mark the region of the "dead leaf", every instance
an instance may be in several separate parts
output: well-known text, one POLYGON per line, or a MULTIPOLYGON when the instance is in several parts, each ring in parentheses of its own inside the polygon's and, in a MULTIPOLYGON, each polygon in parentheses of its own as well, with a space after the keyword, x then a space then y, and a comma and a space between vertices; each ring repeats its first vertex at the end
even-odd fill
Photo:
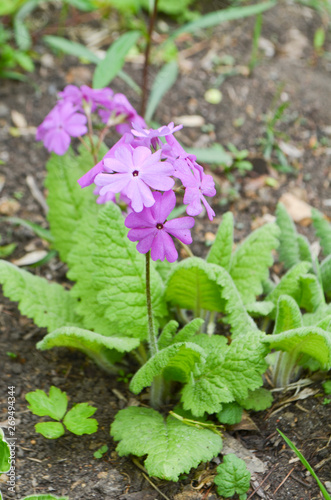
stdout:
POLYGON ((0 201, 0 214, 3 215, 12 216, 18 212, 20 210, 21 206, 19 202, 15 200, 6 198, 1 198, 0 201))
POLYGON ((6 179, 7 178, 3 175, 0 175, 0 192, 1 192, 4 186, 6 179))
POLYGON ((276 218, 276 217, 268 213, 267 213, 262 216, 263 217, 258 217, 252 221, 251 225, 251 229, 253 230, 257 229, 267 223, 274 222, 275 222, 276 218))
POLYGON ((285 142, 284 141, 280 141, 279 144, 279 146, 283 153, 288 156, 294 158, 299 158, 303 156, 303 151, 301 151, 293 145, 285 142))
POLYGON ((175 117, 173 121, 177 124, 182 124, 186 127, 200 127, 205 124, 205 120, 202 116, 198 115, 181 115, 183 116, 175 117))
POLYGON ((37 251, 30 252, 25 255, 19 259, 13 260, 12 263, 20 267, 25 266, 31 265, 36 263, 43 259, 47 255, 47 251, 43 250, 35 250, 37 251))
POLYGON ((266 184, 267 175, 262 175, 254 179, 248 180, 244 186, 244 191, 247 197, 256 198, 258 195, 258 190, 265 186, 266 184))
POLYGON ((27 126, 27 122, 25 118, 22 114, 15 110, 12 110, 11 113, 11 117, 14 124, 17 128, 26 128, 27 126))
POLYGON ((92 72, 88 67, 84 66, 78 66, 76 67, 72 67, 67 73, 65 78, 67 83, 79 85, 90 84, 90 83, 92 79, 92 72))
POLYGON ((311 212, 312 208, 309 204, 295 196, 294 194, 290 193, 284 193, 281 197, 279 201, 283 203, 288 213, 294 222, 298 223, 303 226, 307 226, 311 224, 312 218, 312 214, 311 212))
POLYGON ((216 235, 214 233, 208 232, 206 233, 205 234, 205 241, 209 243, 213 243, 215 241, 216 235))
POLYGON ((303 33, 296 28, 291 28, 287 34, 288 42, 283 46, 283 50, 286 56, 290 59, 299 59, 303 56, 304 50, 308 45, 308 40, 303 34, 303 33))
POLYGON ((244 411, 243 414, 242 418, 240 423, 231 426, 228 428, 232 431, 246 430, 259 431, 258 427, 256 425, 249 415, 244 411))

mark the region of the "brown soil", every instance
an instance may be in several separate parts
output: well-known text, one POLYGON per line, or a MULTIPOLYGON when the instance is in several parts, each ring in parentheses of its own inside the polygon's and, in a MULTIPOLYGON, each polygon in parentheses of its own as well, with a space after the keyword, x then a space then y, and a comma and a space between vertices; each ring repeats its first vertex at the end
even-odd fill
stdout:
MULTIPOLYGON (((201 115, 209 127, 185 128, 177 135, 187 146, 208 147, 214 142, 226 145, 230 141, 240 149, 248 148, 256 168, 244 177, 235 172, 232 180, 219 168, 212 171, 221 189, 213 205, 217 215, 212 224, 202 216, 196 223, 193 253, 203 256, 207 253, 208 232, 215 232, 223 212, 233 210, 236 222, 236 240, 240 241, 267 214, 274 214, 276 204, 283 192, 291 192, 331 217, 331 167, 331 109, 329 104, 331 65, 330 58, 319 56, 313 50, 314 31, 322 24, 318 13, 297 4, 283 4, 264 14, 262 37, 272 42, 275 53, 269 58, 262 52, 251 77, 241 74, 226 78, 220 88, 224 97, 218 106, 204 101, 204 92, 218 83, 221 69, 219 58, 230 54, 239 68, 248 65, 254 19, 233 22, 192 36, 183 36, 179 42, 181 70, 177 82, 159 107, 155 117, 159 123, 167 123, 182 115, 201 115), (302 151, 302 156, 293 161, 294 174, 284 175, 271 170, 262 159, 257 139, 262 137, 265 127, 262 117, 268 110, 281 83, 283 99, 288 99, 290 104, 280 128, 289 135, 289 143, 302 151), (277 187, 268 187, 263 180, 265 175, 276 177, 277 187), (234 125, 237 118, 244 118, 241 128, 234 125)), ((116 444, 109 438, 109 427, 117 411, 126 406, 132 397, 127 385, 103 373, 81 354, 62 349, 41 353, 34 348, 45 332, 20 315, 16 306, 3 297, 0 307, 1 422, 4 426, 7 418, 7 386, 16 386, 17 488, 16 494, 7 493, 5 476, 0 477, 0 486, 5 498, 21 499, 25 494, 46 492, 69 496, 71 500, 140 500, 162 499, 161 495, 153 488, 130 458, 119 458, 115 451, 116 444), (99 431, 95 435, 79 437, 69 434, 55 441, 48 441, 34 431, 34 424, 40 420, 26 409, 25 393, 39 388, 48 391, 52 384, 66 391, 72 403, 87 401, 98 408, 99 431), (93 459, 93 452, 104 444, 110 447, 103 459, 93 459), (6 352, 13 352, 19 356, 12 360, 6 352)), ((277 426, 294 442, 315 469, 323 482, 331 480, 330 441, 330 404, 325 404, 319 381, 312 386, 320 391, 303 401, 286 402, 294 392, 278 395, 272 410, 250 415, 258 429, 253 430, 228 430, 266 465, 266 473, 255 473, 248 498, 276 500, 311 500, 320 498, 318 487, 277 434, 277 426)), ((35 47, 42 59, 27 83, 4 81, 0 90, 0 158, 4 163, 0 167, 5 180, 0 199, 18 199, 19 207, 16 215, 47 226, 43 211, 31 194, 25 178, 30 173, 42 191, 48 154, 41 144, 35 142, 33 132, 16 137, 11 112, 18 111, 26 118, 28 126, 37 126, 55 103, 57 94, 67 83, 90 84, 93 67, 80 65, 75 58, 54 59, 39 41, 35 47)), ((173 500, 217 499, 216 492, 211 482, 202 483, 204 470, 214 470, 218 461, 200 467, 177 484, 151 479, 164 495, 173 500)), ((28 230, 1 222, 1 245, 16 241, 18 245, 11 259, 25 255, 27 245, 39 248, 44 244, 28 230)), ((65 281, 65 267, 55 258, 46 265, 32 271, 53 280, 65 281)), ((140 79, 141 65, 136 61, 126 64, 125 70, 136 79, 140 79)), ((116 79, 111 86, 115 91, 123 91, 123 83, 116 79)), ((299 230, 314 239, 312 228, 300 226, 299 230)), ((132 91, 125 88, 133 105, 138 106, 138 101, 132 91)), ((331 42, 328 36, 324 51, 331 51, 331 42)))

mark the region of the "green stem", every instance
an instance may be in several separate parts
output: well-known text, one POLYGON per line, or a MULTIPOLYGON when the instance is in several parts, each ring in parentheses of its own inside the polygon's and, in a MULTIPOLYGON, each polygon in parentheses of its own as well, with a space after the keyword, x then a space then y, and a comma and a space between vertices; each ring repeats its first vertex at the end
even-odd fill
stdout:
POLYGON ((148 71, 150 59, 150 53, 152 38, 153 31, 156 18, 157 14, 157 6, 158 0, 154 0, 153 10, 150 19, 146 45, 144 59, 142 86, 141 112, 141 115, 144 117, 146 110, 148 90, 148 71))
POLYGON ((274 374, 273 378, 274 378, 275 387, 287 387, 291 381, 291 377, 296 367, 296 363, 298 355, 297 352, 286 352, 278 351, 277 356, 274 366, 274 374))
POLYGON ((151 356, 154 356, 158 351, 157 339, 155 333, 153 318, 152 307, 151 295, 150 284, 150 251, 148 251, 146 255, 146 294, 147 304, 148 322, 149 344, 151 356))

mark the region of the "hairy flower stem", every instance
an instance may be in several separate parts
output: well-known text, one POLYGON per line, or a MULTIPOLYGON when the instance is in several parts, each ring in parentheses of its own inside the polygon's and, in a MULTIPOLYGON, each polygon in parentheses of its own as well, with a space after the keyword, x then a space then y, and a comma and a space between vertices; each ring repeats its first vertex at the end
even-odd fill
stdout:
POLYGON ((154 27, 156 17, 157 13, 157 6, 158 0, 154 0, 153 12, 150 17, 149 28, 147 38, 147 42, 145 50, 144 61, 143 73, 142 86, 141 111, 141 115, 144 117, 146 110, 148 90, 148 77, 149 59, 152 40, 152 35, 154 27))

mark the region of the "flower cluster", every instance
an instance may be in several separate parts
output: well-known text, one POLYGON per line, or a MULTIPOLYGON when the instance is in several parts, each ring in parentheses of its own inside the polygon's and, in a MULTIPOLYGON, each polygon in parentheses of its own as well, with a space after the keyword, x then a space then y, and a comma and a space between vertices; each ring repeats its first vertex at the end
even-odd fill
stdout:
POLYGON ((133 124, 142 127, 147 126, 143 120, 129 102, 124 94, 115 94, 110 88, 98 89, 93 89, 85 85, 79 88, 73 85, 68 85, 63 91, 58 94, 59 99, 57 103, 37 129, 36 139, 43 141, 45 146, 49 152, 54 152, 59 155, 65 154, 69 147, 71 141, 71 137, 80 137, 85 135, 88 131, 87 124, 92 113, 98 113, 99 117, 106 127, 114 125, 118 133, 123 134, 130 131, 133 124))
POLYGON ((193 217, 200 214, 204 206, 211 221, 215 214, 205 197, 214 196, 216 192, 212 176, 205 174, 202 167, 196 161, 196 157, 186 152, 172 134, 181 129, 182 124, 175 127, 173 123, 156 129, 148 129, 138 123, 133 122, 131 132, 126 132, 122 137, 107 153, 102 160, 98 163, 78 181, 82 188, 95 183, 95 194, 99 195, 98 202, 114 201, 117 192, 128 200, 131 213, 126 217, 125 224, 129 229, 128 238, 132 241, 138 241, 137 250, 141 253, 147 253, 150 249, 152 260, 167 260, 172 263, 179 257, 171 236, 173 236, 185 244, 193 243, 190 230, 194 225, 193 217), (170 215, 176 204, 176 197, 173 189, 184 192, 184 202, 188 216, 172 220, 170 215))

